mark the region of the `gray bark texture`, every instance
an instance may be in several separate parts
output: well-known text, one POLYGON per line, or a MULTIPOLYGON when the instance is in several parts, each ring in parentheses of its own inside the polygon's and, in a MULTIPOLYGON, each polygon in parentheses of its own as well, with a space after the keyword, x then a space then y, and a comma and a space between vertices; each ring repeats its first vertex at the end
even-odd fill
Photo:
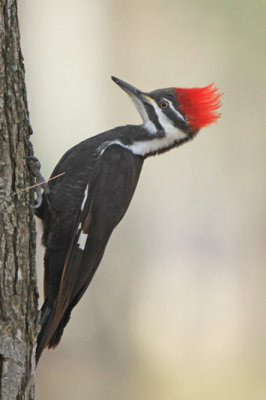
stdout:
POLYGON ((29 141, 31 131, 27 106, 23 59, 21 52, 16 0, 0 0, 0 400, 7 400, 34 399, 35 344, 38 327, 37 294, 35 262, 35 223, 32 211, 29 207, 30 202, 34 202, 29 191, 20 191, 32 184, 32 179, 23 156, 32 154, 32 147, 29 141))

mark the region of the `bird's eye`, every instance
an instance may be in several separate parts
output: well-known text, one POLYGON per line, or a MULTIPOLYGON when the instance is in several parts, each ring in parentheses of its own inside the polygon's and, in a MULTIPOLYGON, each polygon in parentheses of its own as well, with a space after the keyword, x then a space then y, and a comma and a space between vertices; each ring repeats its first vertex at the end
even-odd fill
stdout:
POLYGON ((159 105, 160 107, 160 108, 164 109, 168 108, 169 104, 167 101, 161 101, 159 105))

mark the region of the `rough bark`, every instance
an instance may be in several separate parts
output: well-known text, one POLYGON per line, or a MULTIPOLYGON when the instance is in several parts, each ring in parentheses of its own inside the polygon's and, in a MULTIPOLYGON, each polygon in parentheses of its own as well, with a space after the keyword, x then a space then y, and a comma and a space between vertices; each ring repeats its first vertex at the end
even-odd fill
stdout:
POLYGON ((17 5, 15 0, 0 0, 0 239, 0 383, 0 400, 11 400, 30 399, 34 398, 34 375, 35 365, 34 356, 35 342, 38 325, 37 298, 35 263, 35 224, 32 212, 29 208, 30 199, 28 191, 17 193, 32 183, 25 161, 22 157, 32 153, 32 147, 29 141, 31 130, 27 106, 23 60, 20 47, 20 39, 17 14, 17 5))

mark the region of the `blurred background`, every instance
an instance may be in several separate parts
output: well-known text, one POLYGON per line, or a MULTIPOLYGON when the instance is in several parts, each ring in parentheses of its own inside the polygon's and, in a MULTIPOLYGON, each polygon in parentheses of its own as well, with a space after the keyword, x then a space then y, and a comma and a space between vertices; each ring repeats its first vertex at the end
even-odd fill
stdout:
MULTIPOLYGON (((148 159, 145 163, 135 195, 128 212, 113 234, 100 267, 88 290, 74 311, 57 350, 44 352, 37 371, 37 400, 71 399, 118 400, 148 399, 159 400, 262 400, 266 398, 265 375, 266 371, 265 258, 265 155, 266 99, 265 46, 266 3, 262 0, 145 0, 20 0, 19 12, 30 116, 34 134, 32 138, 36 154, 42 162, 42 172, 47 179, 64 151, 85 138, 119 125, 140 122, 139 116, 127 96, 109 78, 114 75, 144 90, 173 86, 203 86, 213 82, 224 92, 222 116, 218 123, 202 130, 194 141, 161 156, 148 159)), ((38 248, 38 274, 41 305, 42 299, 43 248, 38 248)))

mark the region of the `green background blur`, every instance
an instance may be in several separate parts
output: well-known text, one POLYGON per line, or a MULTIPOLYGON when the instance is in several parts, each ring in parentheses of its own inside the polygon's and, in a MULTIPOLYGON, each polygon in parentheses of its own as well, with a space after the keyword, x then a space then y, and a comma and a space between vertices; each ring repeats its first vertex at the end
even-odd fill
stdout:
MULTIPOLYGON (((37 371, 37 400, 75 399, 112 400, 264 400, 266 396, 265 377, 266 373, 265 256, 265 221, 266 57, 266 2, 262 0, 133 0, 20 0, 19 10, 23 52, 25 60, 30 116, 34 134, 32 138, 36 154, 42 162, 42 171, 47 178, 63 153, 72 146, 87 137, 119 125, 140 122, 139 116, 125 94, 109 78, 114 75, 146 91, 169 86, 203 86, 213 82, 224 92, 221 121, 203 130, 194 141, 161 156, 146 161, 134 198, 126 216, 113 234, 100 267, 89 289, 73 313, 57 350, 44 352, 37 371)), ((42 293, 42 250, 40 246, 38 253, 38 276, 42 293)))

